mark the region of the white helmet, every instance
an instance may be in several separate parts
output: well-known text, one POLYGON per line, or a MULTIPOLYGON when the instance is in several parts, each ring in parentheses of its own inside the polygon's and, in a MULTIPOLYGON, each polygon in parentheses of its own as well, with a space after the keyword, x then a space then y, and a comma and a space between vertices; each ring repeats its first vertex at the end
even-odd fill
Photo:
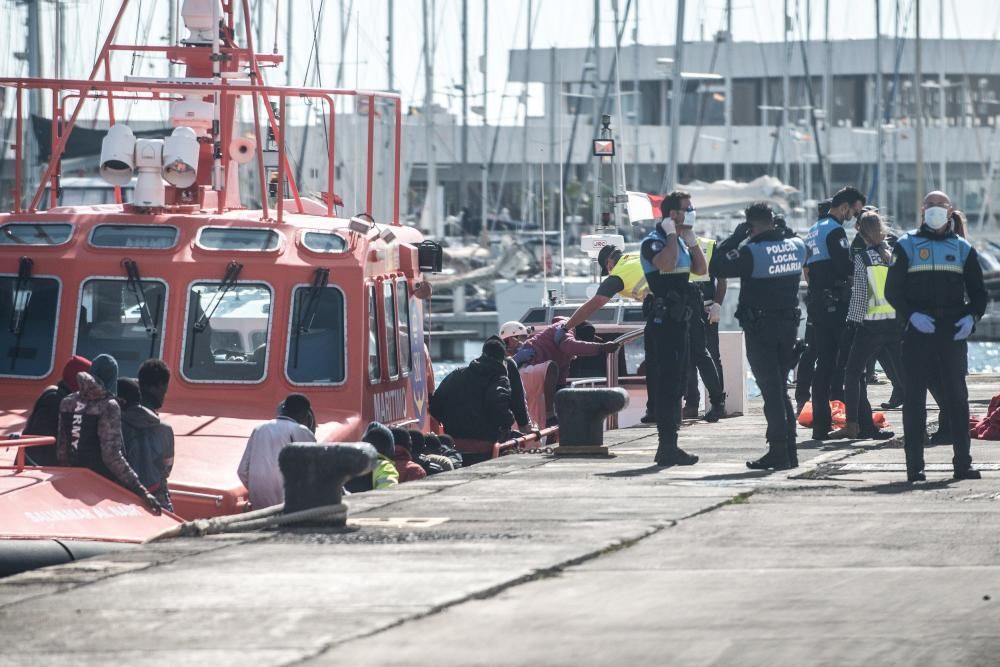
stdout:
POLYGON ((518 321, 508 321, 501 326, 499 333, 500 338, 504 340, 511 337, 520 336, 529 336, 529 331, 525 325, 518 321))

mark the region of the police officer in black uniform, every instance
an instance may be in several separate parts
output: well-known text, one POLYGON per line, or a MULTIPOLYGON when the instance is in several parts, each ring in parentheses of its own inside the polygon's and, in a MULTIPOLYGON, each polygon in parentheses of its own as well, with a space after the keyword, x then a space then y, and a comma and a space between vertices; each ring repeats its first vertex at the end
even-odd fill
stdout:
POLYGON ((967 340, 976 323, 985 313, 988 297, 976 251, 967 241, 954 233, 950 219, 953 208, 946 193, 935 191, 925 196, 920 229, 902 236, 897 243, 886 283, 886 298, 896 310, 898 319, 906 322, 902 345, 906 384, 903 408, 904 440, 908 482, 925 481, 923 452, 926 424, 926 399, 929 377, 935 373, 941 385, 942 400, 946 402, 952 428, 953 474, 955 479, 980 479, 980 473, 973 468, 970 449, 968 392, 966 383, 967 367, 967 340))
POLYGON ((851 292, 850 281, 853 274, 853 263, 850 256, 848 240, 843 225, 854 221, 867 200, 855 187, 844 187, 833 196, 828 217, 818 222, 810 228, 805 240, 808 251, 805 268, 809 287, 806 303, 817 360, 812 382, 813 440, 827 440, 832 429, 832 417, 830 408, 831 388, 835 376, 838 351, 843 334, 851 292))
POLYGON ((681 419, 681 401, 685 391, 688 360, 688 324, 694 313, 686 298, 689 274, 703 275, 707 270, 706 262, 691 225, 685 225, 685 214, 694 211, 689 193, 675 190, 665 197, 661 205, 663 219, 641 243, 640 254, 643 270, 653 298, 648 311, 644 335, 653 355, 647 356, 647 378, 651 378, 654 386, 654 411, 657 424, 658 444, 655 461, 659 466, 692 465, 698 461, 698 457, 687 453, 678 447, 678 430, 681 419))
MULTIPOLYGON (((816 364, 816 347, 813 334, 813 328, 811 322, 807 322, 804 341, 805 345, 797 363, 795 399, 796 405, 796 413, 801 412, 802 408, 811 398, 811 386, 816 364)), ((817 222, 822 221, 828 217, 832 199, 825 199, 817 203, 817 222)))
POLYGON ((741 277, 741 285, 736 315, 746 335, 747 357, 756 381, 761 390, 767 424, 766 438, 769 451, 759 459, 747 462, 748 468, 780 470, 798 466, 796 446, 796 415, 787 391, 786 379, 794 360, 794 351, 801 313, 798 307, 798 290, 806 254, 805 244, 788 227, 776 227, 772 209, 765 203, 755 203, 746 209, 746 222, 740 224, 733 234, 717 247, 710 265, 710 274, 722 277, 741 277))

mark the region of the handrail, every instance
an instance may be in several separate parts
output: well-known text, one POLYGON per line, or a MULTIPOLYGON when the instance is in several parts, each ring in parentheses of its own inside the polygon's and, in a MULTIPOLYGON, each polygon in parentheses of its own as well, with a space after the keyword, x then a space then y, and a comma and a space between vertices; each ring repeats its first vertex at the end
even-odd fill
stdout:
MULTIPOLYGON (((621 348, 614 353, 607 355, 606 359, 607 369, 607 380, 606 387, 617 387, 619 384, 618 361, 618 355, 622 353, 621 348)), ((612 342, 621 346, 644 335, 646 329, 640 328, 625 333, 610 342, 612 342)), ((606 420, 606 430, 616 430, 619 424, 617 411, 609 415, 606 420)))
POLYGON ((499 443, 495 443, 492 458, 497 458, 502 455, 507 450, 516 450, 522 445, 536 441, 541 442, 542 438, 557 434, 559 430, 559 426, 551 426, 525 435, 521 437, 515 438, 499 443))
POLYGON ((0 447, 8 448, 12 447, 18 449, 15 459, 15 466, 16 472, 22 472, 25 467, 25 450, 30 447, 39 446, 46 446, 55 445, 56 439, 51 436, 42 436, 14 437, 8 436, 7 439, 0 441, 0 447))

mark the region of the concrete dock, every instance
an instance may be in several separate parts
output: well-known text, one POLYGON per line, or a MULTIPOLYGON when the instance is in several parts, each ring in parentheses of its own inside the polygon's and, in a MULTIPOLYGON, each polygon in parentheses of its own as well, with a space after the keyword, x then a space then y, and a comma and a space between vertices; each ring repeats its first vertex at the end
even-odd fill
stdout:
MULTIPOLYGON (((748 415, 713 424, 691 423, 682 432, 682 447, 703 457, 696 467, 661 469, 651 465, 657 438, 649 427, 609 432, 612 459, 560 459, 538 454, 515 455, 404 486, 348 498, 356 532, 291 531, 171 541, 0 580, 0 665, 122 664, 308 665, 999 665, 1000 656, 1000 442, 973 442, 973 457, 984 480, 952 482, 950 446, 928 448, 928 483, 907 485, 900 441, 801 442, 799 469, 773 474, 749 471, 743 461, 763 453, 763 418, 757 400, 748 415)), ((970 377, 971 410, 980 412, 1000 386, 997 376, 970 377)), ((872 387, 873 404, 885 399, 888 387, 872 387)), ((893 410, 888 418, 901 435, 901 413, 893 410)))

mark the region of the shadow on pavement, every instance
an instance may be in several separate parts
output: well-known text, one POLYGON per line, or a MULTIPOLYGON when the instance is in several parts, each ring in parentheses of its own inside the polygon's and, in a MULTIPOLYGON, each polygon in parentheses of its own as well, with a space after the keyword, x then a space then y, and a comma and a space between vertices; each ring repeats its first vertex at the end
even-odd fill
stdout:
POLYGON ((946 479, 928 482, 910 483, 904 480, 897 481, 881 484, 851 488, 851 492, 862 492, 884 494, 894 494, 907 493, 917 491, 935 490, 947 488, 953 485, 956 480, 952 479, 946 479))

